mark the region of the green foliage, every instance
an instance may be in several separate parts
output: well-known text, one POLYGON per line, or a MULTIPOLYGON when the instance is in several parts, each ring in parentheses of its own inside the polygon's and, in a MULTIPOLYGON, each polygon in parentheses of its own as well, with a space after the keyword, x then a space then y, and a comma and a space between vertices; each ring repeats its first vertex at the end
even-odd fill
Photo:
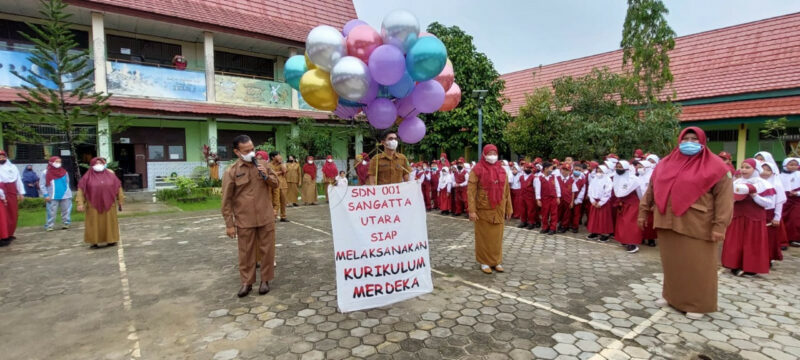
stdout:
POLYGON ((591 73, 580 78, 564 77, 553 80, 553 90, 542 88, 529 95, 517 118, 504 131, 504 140, 519 154, 545 158, 573 156, 582 159, 598 159, 611 152, 627 156, 638 148, 657 153, 666 153, 673 147, 679 126, 677 116, 680 109, 672 103, 657 103, 644 110, 638 105, 644 96, 638 91, 636 80, 630 76, 610 72, 606 69, 594 69, 591 73))
MULTIPOLYGON (((29 60, 38 68, 37 72, 21 74, 15 70, 10 71, 24 81, 23 91, 18 94, 22 101, 12 103, 17 111, 0 114, 0 119, 7 127, 7 140, 18 142, 50 145, 55 144, 68 144, 72 154, 77 154, 76 144, 86 142, 89 136, 84 128, 76 128, 78 124, 96 123, 98 119, 109 118, 110 110, 107 103, 109 96, 94 91, 93 71, 88 50, 77 50, 78 44, 69 27, 69 19, 71 15, 66 12, 67 5, 61 0, 41 0, 40 16, 46 20, 42 25, 28 24, 30 31, 19 33, 34 45, 29 60), (35 130, 41 127, 48 127, 56 130, 54 135, 44 135, 35 130)), ((112 132, 118 130, 128 121, 124 120, 115 122, 112 132)), ((80 179, 80 170, 75 166, 73 176, 80 179)))
POLYGON ((255 147, 256 152, 257 151, 264 151, 268 153, 272 152, 277 150, 274 139, 270 138, 268 141, 262 144, 255 147))
POLYGON ((287 140, 287 147, 288 155, 293 155, 300 159, 304 159, 308 154, 317 158, 322 158, 333 153, 333 147, 334 139, 340 140, 345 139, 346 133, 337 131, 321 126, 316 126, 314 120, 310 118, 300 118, 297 123, 299 130, 297 135, 290 136, 287 140))
POLYGON ((217 188, 222 186, 222 180, 220 179, 210 179, 212 178, 205 176, 207 177, 196 178, 195 181, 197 184, 199 188, 217 188))
POLYGON ((196 179, 200 179, 209 176, 209 168, 205 166, 198 166, 193 169, 191 173, 190 178, 196 179))
POLYGON ((206 188, 196 187, 189 193, 185 190, 179 188, 171 189, 159 189, 156 193, 156 199, 160 201, 165 201, 199 197, 210 197, 219 196, 218 191, 213 188, 206 188))
POLYGON ((760 131, 764 136, 768 138, 779 139, 785 135, 787 129, 788 123, 788 119, 785 117, 777 119, 769 119, 764 122, 763 127, 760 131))
POLYGON ((44 209, 46 204, 45 199, 41 197, 37 198, 30 198, 26 197, 23 201, 18 203, 18 207, 20 210, 25 209, 44 209))
POLYGON ((455 81, 462 90, 461 102, 456 108, 448 112, 438 112, 424 115, 427 131, 425 138, 418 144, 407 147, 408 151, 415 152, 428 159, 437 158, 441 151, 461 151, 468 146, 475 148, 478 142, 477 100, 471 97, 472 91, 481 89, 488 90, 483 107, 483 144, 497 144, 501 152, 507 152, 508 148, 502 141, 503 130, 510 119, 509 115, 502 109, 503 103, 502 92, 506 86, 493 64, 485 54, 478 52, 473 43, 473 38, 457 26, 447 27, 435 21, 427 27, 427 31, 437 36, 446 46, 455 71, 455 81))
POLYGON ((662 90, 672 82, 673 76, 669 67, 670 60, 668 53, 675 45, 675 33, 667 22, 665 16, 669 13, 662 0, 628 0, 628 8, 623 28, 621 46, 623 50, 623 66, 632 65, 631 73, 638 83, 647 102, 655 102, 662 90))

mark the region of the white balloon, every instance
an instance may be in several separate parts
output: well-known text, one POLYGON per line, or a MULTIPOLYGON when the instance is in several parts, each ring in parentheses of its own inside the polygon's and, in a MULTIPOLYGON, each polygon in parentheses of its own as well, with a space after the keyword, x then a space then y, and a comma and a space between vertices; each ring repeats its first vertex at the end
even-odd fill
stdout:
POLYGON ((345 56, 336 63, 330 72, 331 82, 334 89, 340 97, 352 101, 358 101, 364 97, 369 89, 371 79, 369 69, 365 63, 358 58, 351 56, 345 56))
POLYGON ((381 27, 381 34, 384 44, 390 44, 399 48, 405 54, 411 46, 418 40, 420 24, 414 14, 406 10, 398 9, 390 12, 384 18, 381 27))
POLYGON ((341 58, 347 54, 345 40, 340 31, 328 25, 320 25, 311 30, 307 36, 306 45, 306 51, 310 60, 318 67, 326 72, 330 72, 334 64, 341 58))

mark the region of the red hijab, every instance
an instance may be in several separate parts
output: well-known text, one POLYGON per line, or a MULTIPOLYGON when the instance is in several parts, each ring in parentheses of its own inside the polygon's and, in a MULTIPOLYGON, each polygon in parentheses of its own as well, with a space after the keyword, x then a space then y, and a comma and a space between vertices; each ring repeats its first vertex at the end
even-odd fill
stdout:
POLYGON ((706 135, 702 129, 695 127, 688 127, 680 132, 679 141, 689 132, 694 132, 703 148, 699 153, 692 156, 688 156, 681 153, 678 145, 669 155, 662 159, 656 167, 652 175, 654 198, 657 208, 661 213, 665 213, 667 205, 671 201, 672 210, 675 216, 682 216, 696 200, 708 191, 730 170, 721 158, 710 151, 706 145, 707 141, 706 135), (676 190, 674 195, 672 189, 676 190))
POLYGON ((61 161, 61 158, 57 156, 52 156, 49 160, 47 167, 46 176, 45 175, 46 180, 45 182, 46 186, 50 186, 50 185, 54 179, 58 179, 62 177, 66 174, 66 170, 63 166, 59 168, 54 168, 53 164, 56 160, 61 161))
POLYGON ((324 176, 330 178, 335 178, 338 174, 338 170, 335 163, 331 162, 327 161, 333 159, 332 155, 328 155, 325 163, 322 170, 324 176))
POLYGON ((306 162, 303 166, 303 173, 308 175, 311 176, 312 180, 315 180, 317 175, 317 168, 315 164, 313 163, 314 157, 312 156, 307 156, 306 161, 306 162), (308 160, 312 160, 312 164, 308 164, 308 160))
MULTIPOLYGON (((106 169, 100 172, 90 168, 79 181, 78 187, 84 194, 89 203, 100 213, 108 211, 114 203, 119 191, 121 184, 116 175, 112 172, 106 169)), ((100 162, 106 163, 104 159, 99 157, 95 157, 90 162, 90 167, 100 162)))
POLYGON ((480 180, 480 186, 487 192, 491 208, 495 208, 503 199, 504 187, 507 180, 507 175, 505 171, 502 167, 500 160, 492 164, 486 161, 487 154, 491 151, 497 152, 496 146, 488 143, 483 149, 481 158, 472 171, 477 175, 480 180))
POLYGON ((260 156, 259 155, 263 158, 261 159, 266 162, 269 161, 269 154, 265 151, 261 150, 256 152, 256 156, 260 156))

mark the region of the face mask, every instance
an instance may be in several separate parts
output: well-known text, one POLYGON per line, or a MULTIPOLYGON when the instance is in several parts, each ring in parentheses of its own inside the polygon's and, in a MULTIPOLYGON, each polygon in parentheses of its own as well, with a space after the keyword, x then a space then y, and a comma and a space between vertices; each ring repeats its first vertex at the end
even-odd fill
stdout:
POLYGON ((329 163, 334 162, 332 161, 334 160, 330 159, 325 160, 329 163))
POLYGON ((250 153, 243 155, 242 154, 242 159, 247 162, 252 162, 255 156, 255 152, 253 151, 250 152, 250 153))
POLYGON ((457 168, 459 171, 463 170, 463 166, 457 166, 457 168))
POLYGON ((595 176, 597 178, 603 178, 604 176, 604 174, 600 173, 596 173, 595 176))
POLYGON ((398 141, 396 140, 388 140, 385 145, 387 149, 394 150, 396 149, 398 145, 398 141))
POLYGON ((438 171, 438 167, 434 167, 433 166, 432 171, 438 171))
POLYGON ((497 163, 498 157, 497 155, 487 155, 486 158, 487 162, 488 162, 491 164, 497 163))
POLYGON ((531 174, 533 172, 531 171, 533 170, 527 169, 523 171, 527 174, 531 174))
POLYGON ((687 142, 680 143, 679 148, 680 152, 685 155, 690 156, 694 155, 698 153, 702 150, 703 146, 703 145, 700 144, 695 142, 687 142))
POLYGON ((289 159, 288 161, 289 163, 293 163, 295 161, 293 159, 289 159))
POLYGON ((103 164, 96 164, 92 167, 94 171, 99 172, 103 171, 105 169, 105 165, 103 164))
POLYGON ((60 168, 62 165, 63 164, 59 162, 57 163, 53 163, 53 167, 56 168, 60 168))
POLYGON ((313 160, 308 160, 307 163, 309 164, 313 164, 313 160))
POLYGON ((573 171, 573 175, 576 177, 580 177, 582 174, 581 172, 576 170, 577 171, 573 171))
POLYGON ((367 165, 367 161, 366 160, 362 160, 362 165, 367 165))
POLYGON ((626 170, 624 169, 616 169, 616 173, 619 175, 621 175, 625 174, 626 170))

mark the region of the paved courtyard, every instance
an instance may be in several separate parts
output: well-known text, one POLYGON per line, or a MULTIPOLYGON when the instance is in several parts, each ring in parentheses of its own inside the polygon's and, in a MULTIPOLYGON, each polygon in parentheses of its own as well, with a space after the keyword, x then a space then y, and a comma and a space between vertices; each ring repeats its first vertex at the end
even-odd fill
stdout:
POLYGON ((13 245, 0 249, 0 357, 10 359, 343 359, 347 358, 398 359, 794 359, 800 355, 800 249, 790 249, 769 275, 738 279, 723 271, 720 277, 719 312, 696 322, 671 309, 658 309, 654 303, 660 293, 660 265, 657 248, 646 248, 631 256, 613 242, 604 244, 582 239, 585 234, 547 236, 513 227, 514 221, 505 229, 505 274, 483 275, 474 262, 472 226, 465 219, 428 214, 428 224, 435 289, 432 294, 384 308, 341 314, 336 307, 331 231, 327 206, 289 208, 290 223, 277 224, 277 278, 269 295, 237 298, 236 242, 227 238, 219 212, 184 213, 122 219, 122 246, 91 251, 82 242, 82 227, 49 233, 33 228, 23 229, 13 245))

